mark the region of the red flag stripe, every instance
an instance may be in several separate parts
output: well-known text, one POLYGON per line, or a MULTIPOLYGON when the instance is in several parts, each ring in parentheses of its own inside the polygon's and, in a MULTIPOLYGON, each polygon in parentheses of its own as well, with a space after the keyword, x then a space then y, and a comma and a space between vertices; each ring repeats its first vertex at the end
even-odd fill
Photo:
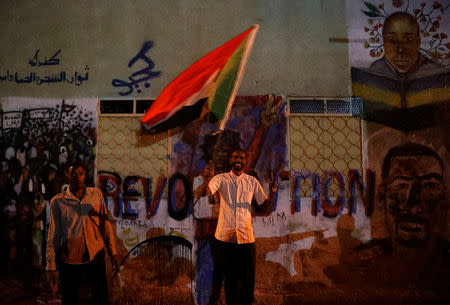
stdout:
POLYGON ((166 118, 175 108, 179 109, 182 105, 184 101, 188 100, 193 95, 201 91, 205 84, 217 70, 222 69, 230 57, 243 40, 249 35, 254 28, 252 27, 226 43, 203 57, 193 64, 166 86, 159 96, 148 110, 142 119, 141 122, 151 126, 155 125, 166 118))

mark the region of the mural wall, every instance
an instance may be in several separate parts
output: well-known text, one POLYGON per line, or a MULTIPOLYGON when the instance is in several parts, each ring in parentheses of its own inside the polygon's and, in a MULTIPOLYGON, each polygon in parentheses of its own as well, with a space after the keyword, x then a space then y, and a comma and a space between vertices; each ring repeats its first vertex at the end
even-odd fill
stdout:
MULTIPOLYGON (((449 188, 446 182, 449 176, 448 163, 449 159, 448 124, 448 110, 450 77, 449 58, 450 45, 447 34, 450 30, 449 1, 361 1, 357 3, 348 1, 349 41, 355 46, 349 49, 353 94, 364 99, 365 136, 364 145, 367 152, 367 168, 374 173, 376 184, 376 197, 371 224, 371 242, 362 249, 367 264, 364 283, 371 287, 380 287, 388 295, 408 298, 414 290, 421 300, 436 297, 437 291, 445 292, 442 297, 448 298, 448 285, 443 283, 448 275, 448 208, 449 188)), ((354 273, 347 273, 353 280, 358 278, 354 273)))
POLYGON ((0 143, 1 177, 0 189, 1 197, 1 230, 2 244, 1 253, 3 269, 17 270, 22 273, 29 272, 31 268, 42 269, 44 255, 49 213, 49 200, 65 187, 65 172, 67 164, 77 161, 84 162, 87 166, 87 184, 94 185, 96 173, 97 119, 97 99, 48 99, 26 98, 1 98, 1 132, 0 143))
POLYGON ((162 292, 151 295, 138 294, 139 289, 156 289, 158 285, 158 267, 146 275, 142 270, 143 261, 150 263, 150 258, 158 255, 149 250, 141 251, 139 243, 156 236, 177 236, 185 238, 193 244, 192 256, 173 256, 165 262, 167 266, 173 266, 175 258, 185 272, 160 271, 168 276, 163 282, 183 287, 192 282, 192 291, 173 288, 164 291, 165 298, 190 300, 189 295, 199 304, 207 304, 220 296, 221 278, 217 273, 213 240, 219 207, 208 203, 207 198, 199 196, 199 190, 212 169, 217 173, 228 171, 228 156, 233 149, 240 147, 246 151, 247 157, 246 171, 257 177, 268 192, 267 176, 273 171, 280 184, 272 212, 261 213, 255 210, 253 220, 255 231, 257 252, 256 297, 258 302, 284 303, 289 295, 293 302, 306 291, 313 294, 316 289, 329 289, 329 297, 334 297, 336 287, 327 270, 339 265, 341 260, 347 260, 342 248, 347 252, 370 239, 371 188, 364 186, 361 149, 361 120, 356 117, 341 117, 288 116, 288 102, 280 96, 237 96, 225 131, 219 133, 216 125, 195 120, 180 130, 172 130, 169 137, 140 134, 136 118, 102 116, 99 121, 99 149, 98 186, 103 189, 108 207, 113 216, 120 248, 124 254, 131 250, 133 259, 127 259, 120 273, 120 283, 114 284, 117 300, 144 298, 161 298, 162 292), (366 204, 360 199, 363 194, 366 204))
POLYGON ((228 170, 227 155, 236 147, 244 148, 248 157, 246 171, 257 177, 267 192, 267 177, 273 171, 280 184, 272 212, 254 210, 253 220, 257 250, 255 298, 258 304, 296 303, 301 299, 316 303, 327 303, 338 298, 342 302, 368 302, 377 295, 386 300, 416 297, 435 300, 445 293, 447 225, 447 187, 444 183, 448 176, 445 166, 448 159, 443 125, 407 132, 350 116, 289 115, 287 98, 266 96, 237 97, 225 131, 217 132, 217 125, 196 121, 168 135, 142 135, 137 117, 102 116, 97 120, 95 100, 34 100, 36 108, 24 106, 28 99, 2 99, 4 154, 1 187, 10 194, 3 199, 3 235, 9 246, 3 253, 6 261, 37 269, 42 267, 42 244, 45 240, 45 208, 50 197, 64 186, 64 166, 75 159, 90 163, 90 182, 94 177, 94 164, 97 156, 97 186, 101 188, 113 220, 119 251, 125 259, 118 274, 112 277, 112 296, 116 304, 168 301, 206 304, 219 299, 224 300, 220 273, 213 241, 219 206, 212 205, 197 192, 213 168, 217 174, 228 170), (96 131, 100 141, 96 150, 96 131), (432 268, 430 260, 438 264, 432 268))
POLYGON ((232 115, 224 132, 218 132, 216 126, 196 121, 179 130, 173 131, 168 139, 167 175, 154 174, 151 185, 140 178, 110 178, 117 181, 111 189, 117 192, 107 200, 120 208, 115 213, 116 221, 127 235, 121 239, 127 251, 144 238, 160 235, 182 236, 192 242, 192 259, 182 256, 183 264, 190 264, 191 271, 173 276, 172 283, 192 283, 192 298, 199 304, 207 304, 220 295, 220 284, 212 241, 218 210, 197 192, 213 169, 217 173, 227 170, 227 154, 235 147, 242 147, 248 155, 247 171, 255 175, 267 190, 266 176, 273 170, 280 184, 275 207, 271 213, 262 215, 255 212, 253 220, 257 246, 256 303, 295 303, 300 301, 315 303, 366 303, 378 298, 394 303, 432 301, 448 298, 448 187, 445 182, 448 178, 447 105, 448 76, 447 59, 448 4, 437 2, 401 1, 379 1, 375 3, 360 1, 349 4, 349 42, 356 45, 349 53, 352 69, 353 94, 364 101, 362 117, 340 116, 288 115, 288 105, 280 97, 258 96, 238 97, 233 108, 232 115), (134 197, 130 203, 125 193, 131 191, 134 197))
MULTIPOLYGON (((166 134, 142 135, 137 115, 97 115, 97 99, 59 99, 1 98, 0 193, 1 211, 2 264, 22 274, 42 269, 49 200, 65 186, 64 173, 66 165, 75 160, 88 164, 88 182, 102 190, 115 229, 117 246, 124 259, 121 270, 112 277, 112 296, 115 304, 164 302, 198 304, 224 303, 222 275, 213 242, 219 207, 209 203, 200 190, 212 174, 228 171, 228 155, 235 148, 242 148, 247 154, 246 171, 258 178, 267 193, 269 176, 273 173, 279 184, 273 211, 254 210, 253 219, 256 241, 256 304, 357 304, 378 302, 387 303, 438 303, 449 298, 448 216, 450 143, 448 136, 449 124, 449 1, 408 1, 373 0, 369 1, 347 1, 349 55, 353 96, 363 100, 362 116, 346 114, 290 113, 289 99, 280 96, 256 95, 272 88, 302 95, 346 95, 341 70, 328 66, 325 74, 334 80, 318 82, 316 72, 308 76, 306 83, 290 76, 309 69, 317 71, 329 61, 316 54, 322 47, 306 37, 303 44, 276 43, 279 38, 263 38, 272 45, 296 45, 286 53, 296 55, 310 52, 311 62, 304 66, 293 60, 283 60, 283 64, 254 77, 257 64, 249 65, 246 85, 254 95, 237 97, 225 130, 218 131, 217 125, 196 121, 166 134), (292 72, 274 83, 275 71, 292 72)), ((120 55, 123 68, 109 71, 100 83, 93 73, 101 68, 116 69, 114 65, 93 66, 81 59, 77 62, 73 84, 64 71, 52 77, 69 48, 47 49, 25 48, 11 66, 3 64, 0 79, 9 93, 28 85, 26 92, 37 92, 48 85, 50 94, 60 94, 63 86, 84 89, 75 95, 104 92, 115 96, 145 94, 162 87, 165 80, 188 60, 170 54, 183 48, 159 47, 165 39, 154 42, 147 38, 119 45, 113 34, 107 43, 96 48, 120 55), (118 53, 110 44, 123 48, 118 53)), ((323 15, 304 18, 291 13, 309 10, 284 6, 274 15, 280 20, 307 20, 296 31, 319 27, 318 20, 328 20, 330 12, 322 9, 323 15)), ((184 9, 174 7, 175 13, 165 7, 163 14, 186 16, 184 9)), ((167 33, 162 22, 151 29, 157 33, 167 33)), ((255 57, 261 60, 258 51, 266 48, 262 45, 255 47, 255 57)), ((331 8, 338 9, 344 5, 336 1, 331 8)))

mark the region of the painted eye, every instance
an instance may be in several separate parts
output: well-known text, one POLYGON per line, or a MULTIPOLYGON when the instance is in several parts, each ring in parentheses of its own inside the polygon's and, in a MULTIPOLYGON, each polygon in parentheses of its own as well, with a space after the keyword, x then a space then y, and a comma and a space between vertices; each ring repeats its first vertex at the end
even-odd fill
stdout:
POLYGON ((60 149, 60 153, 63 154, 67 153, 67 148, 65 146, 61 146, 60 149))
POLYGON ((396 188, 400 190, 404 190, 409 188, 409 184, 405 183, 401 183, 397 185, 396 188))
POLYGON ((439 188, 440 186, 440 184, 436 182, 430 181, 425 183, 421 186, 425 189, 428 190, 435 190, 439 188))
POLYGON ((86 145, 91 146, 93 145, 93 141, 91 139, 87 139, 89 140, 86 140, 86 145))

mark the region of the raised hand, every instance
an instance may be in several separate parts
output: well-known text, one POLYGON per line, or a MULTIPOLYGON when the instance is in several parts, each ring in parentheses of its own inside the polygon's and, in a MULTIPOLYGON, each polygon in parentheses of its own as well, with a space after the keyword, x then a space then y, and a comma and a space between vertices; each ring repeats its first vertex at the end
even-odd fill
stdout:
POLYGON ((201 175, 202 176, 204 180, 209 181, 215 174, 215 165, 213 161, 209 161, 209 162, 205 167, 201 175))
POLYGON ((275 193, 276 192, 278 187, 278 183, 274 178, 274 173, 272 169, 269 173, 268 177, 267 175, 267 180, 269 183, 270 187, 270 191, 271 193, 275 193))
POLYGON ((273 94, 269 95, 268 99, 264 105, 261 110, 261 123, 265 126, 270 126, 275 123, 277 122, 277 111, 281 104, 282 100, 277 101, 275 96, 276 95, 273 94))

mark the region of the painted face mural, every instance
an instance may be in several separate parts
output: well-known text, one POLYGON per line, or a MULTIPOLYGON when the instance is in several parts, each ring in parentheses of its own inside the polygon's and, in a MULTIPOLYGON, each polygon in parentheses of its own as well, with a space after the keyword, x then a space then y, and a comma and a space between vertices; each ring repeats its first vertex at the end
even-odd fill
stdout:
MULTIPOLYGON (((371 240, 349 252, 348 266, 359 262, 358 272, 352 274, 352 268, 344 269, 341 265, 331 269, 338 280, 344 278, 351 281, 361 277, 368 287, 366 291, 386 285, 387 290, 404 287, 427 291, 437 291, 445 288, 441 283, 449 275, 446 260, 448 213, 447 199, 449 191, 446 181, 449 176, 447 165, 449 161, 449 143, 446 136, 448 128, 448 100, 447 95, 449 80, 448 34, 450 27, 447 10, 448 1, 352 1, 347 1, 349 38, 354 39, 349 48, 353 95, 361 98, 363 102, 363 126, 365 130, 366 168, 372 170, 378 187, 374 211, 371 217, 371 240)), ((388 291, 385 299, 390 299, 388 291)))
POLYGON ((442 162, 439 157, 428 148, 424 146, 414 145, 411 144, 392 149, 391 152, 395 152, 392 156, 388 155, 384 162, 385 170, 384 184, 385 188, 384 201, 387 226, 393 241, 407 247, 424 247, 429 240, 437 222, 434 212, 439 210, 438 207, 444 197, 443 173, 442 162))
POLYGON ((408 73, 417 63, 419 56, 420 39, 419 32, 419 26, 415 19, 411 16, 407 14, 399 14, 395 15, 391 15, 390 19, 384 22, 383 37, 385 57, 388 62, 400 73, 408 73))
POLYGON ((355 43, 349 50, 353 95, 364 99, 364 118, 371 121, 375 121, 397 129, 409 131, 432 126, 448 119, 446 113, 445 107, 448 88, 449 69, 448 42, 449 24, 448 15, 441 2, 411 1, 362 1, 354 2, 348 1, 349 11, 349 35, 360 42, 362 37, 362 43, 355 43))

